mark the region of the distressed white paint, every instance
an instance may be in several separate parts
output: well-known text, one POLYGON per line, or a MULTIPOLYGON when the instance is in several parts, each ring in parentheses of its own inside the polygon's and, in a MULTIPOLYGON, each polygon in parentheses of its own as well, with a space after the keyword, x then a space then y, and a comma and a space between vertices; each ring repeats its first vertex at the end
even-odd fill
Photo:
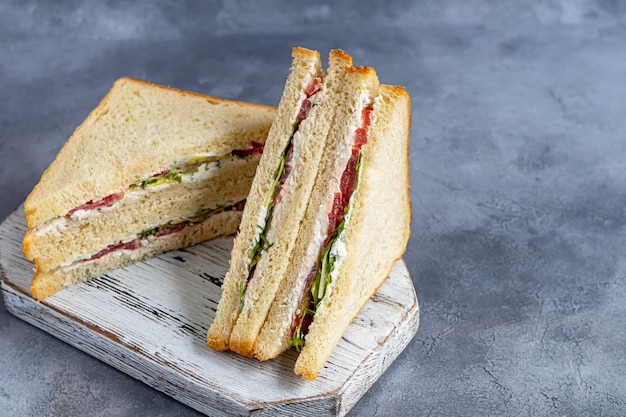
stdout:
POLYGON ((419 309, 411 280, 403 261, 396 263, 390 277, 350 325, 326 366, 315 381, 302 380, 292 372, 296 356, 292 350, 272 361, 262 362, 241 357, 230 352, 217 352, 205 347, 206 331, 214 316, 223 277, 228 267, 232 238, 220 238, 185 250, 175 251, 120 269, 88 282, 68 287, 39 303, 28 294, 33 265, 25 259, 21 251, 21 240, 26 228, 21 206, 0 225, 0 263, 5 306, 13 314, 182 402, 202 412, 212 415, 298 415, 303 416, 344 415, 388 367, 416 333, 419 321, 419 309))

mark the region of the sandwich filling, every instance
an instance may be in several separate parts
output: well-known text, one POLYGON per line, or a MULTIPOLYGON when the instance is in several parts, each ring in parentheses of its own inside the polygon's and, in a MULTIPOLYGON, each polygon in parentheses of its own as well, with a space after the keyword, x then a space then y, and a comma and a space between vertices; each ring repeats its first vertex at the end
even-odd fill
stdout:
POLYGON ((253 142, 250 149, 235 150, 227 154, 221 155, 202 154, 180 161, 175 161, 172 167, 152 175, 146 178, 138 180, 128 186, 114 191, 99 199, 93 199, 70 210, 65 215, 52 219, 36 229, 38 234, 46 233, 50 229, 63 229, 72 222, 83 220, 90 216, 116 209, 123 200, 128 198, 139 200, 148 192, 158 192, 163 186, 200 181, 211 176, 213 171, 236 161, 246 159, 259 158, 265 144, 253 142))
POLYGON ((292 124, 292 131, 282 152, 279 159, 279 164, 274 173, 272 183, 266 197, 266 205, 259 218, 257 225, 258 230, 254 240, 254 244, 248 254, 248 276, 239 283, 239 313, 243 309, 246 290, 248 285, 253 278, 257 267, 263 256, 272 245, 268 238, 274 216, 275 209, 283 197, 285 189, 285 184, 289 178, 295 165, 294 156, 294 150, 300 145, 296 143, 301 136, 297 134, 301 124, 307 117, 310 111, 315 105, 315 97, 322 89, 322 80, 316 77, 309 84, 304 92, 304 96, 295 120, 292 124))
POLYGON ((209 154, 197 155, 182 161, 178 161, 174 162, 173 167, 157 173, 147 178, 138 180, 124 189, 117 190, 100 199, 91 200, 68 211, 64 217, 76 220, 84 217, 87 212, 111 207, 124 199, 127 193, 165 184, 174 183, 182 183, 186 178, 193 179, 193 176, 201 170, 218 169, 223 162, 232 159, 246 159, 254 155, 260 155, 263 151, 264 144, 255 142, 251 142, 251 149, 236 150, 224 155, 213 155, 209 154))
POLYGON ((341 258, 345 256, 344 237, 345 225, 349 218, 350 203, 351 198, 358 186, 358 180, 360 175, 362 158, 362 147, 367 143, 369 126, 372 124, 373 105, 367 104, 361 112, 360 126, 356 128, 349 158, 340 178, 339 190, 334 193, 332 207, 328 215, 326 232, 317 253, 317 258, 314 264, 310 269, 304 281, 304 291, 300 296, 298 308, 293 316, 288 339, 289 344, 299 352, 303 348, 305 335, 317 309, 336 275, 341 258))
POLYGON ((193 217, 188 217, 166 222, 160 225, 140 231, 134 237, 112 244, 97 252, 86 256, 73 263, 78 263, 94 261, 107 255, 113 252, 124 250, 129 251, 135 250, 140 248, 148 242, 152 240, 179 232, 188 227, 192 227, 200 224, 213 215, 225 211, 242 211, 245 204, 245 199, 233 204, 218 205, 213 208, 199 208, 193 217))
POLYGON ((65 264, 60 265, 55 269, 64 268, 71 268, 79 266, 87 262, 92 262, 111 254, 133 251, 141 248, 157 239, 175 234, 182 231, 187 228, 199 226, 213 215, 223 212, 230 211, 243 211, 245 203, 245 199, 235 203, 231 202, 211 208, 199 208, 194 215, 166 222, 157 226, 151 227, 141 231, 130 237, 109 245, 92 253, 84 254, 76 259, 65 264))
MULTIPOLYGON (((159 193, 165 187, 174 186, 181 183, 200 183, 211 180, 215 174, 214 170, 234 164, 239 160, 254 158, 258 159, 263 150, 264 144, 253 142, 249 149, 234 150, 227 154, 222 155, 202 154, 174 162, 170 168, 146 178, 138 180, 128 186, 114 191, 99 199, 93 199, 70 210, 64 215, 51 220, 37 230, 37 234, 44 234, 56 229, 61 230, 73 224, 81 224, 86 219, 116 210, 126 198, 131 205, 141 201, 150 193, 159 193)), ((95 248, 93 252, 84 252, 58 265, 55 269, 70 268, 89 262, 95 261, 110 254, 136 250, 159 238, 177 233, 184 229, 199 226, 213 215, 227 211, 242 211, 245 203, 245 197, 240 201, 227 201, 209 207, 201 206, 195 211, 178 218, 163 219, 162 223, 146 224, 147 228, 136 233, 131 229, 128 236, 103 247, 95 248)))

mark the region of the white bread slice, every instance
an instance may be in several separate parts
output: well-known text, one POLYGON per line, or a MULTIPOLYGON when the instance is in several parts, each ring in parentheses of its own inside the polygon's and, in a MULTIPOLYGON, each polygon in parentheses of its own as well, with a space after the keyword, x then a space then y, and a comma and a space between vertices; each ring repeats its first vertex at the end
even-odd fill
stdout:
POLYGON ((330 68, 322 89, 317 95, 316 103, 294 137, 295 147, 292 172, 286 182, 281 201, 275 207, 268 238, 272 245, 265 251, 245 292, 243 307, 240 313, 240 284, 248 278, 250 261, 249 254, 258 236, 258 225, 267 207, 267 197, 273 184, 275 171, 292 131, 292 127, 304 98, 304 91, 314 78, 323 76, 319 53, 302 48, 294 48, 292 69, 287 79, 277 116, 270 132, 243 216, 240 232, 235 240, 231 258, 230 270, 226 275, 216 316, 207 334, 207 342, 210 347, 220 350, 230 349, 244 356, 252 356, 256 338, 264 321, 278 286, 288 265, 288 255, 293 247, 307 203, 334 113, 332 103, 346 68, 352 64, 352 58, 341 50, 332 51, 329 58, 330 68))
POLYGON ((335 193, 339 192, 341 178, 350 157, 355 138, 355 133, 362 123, 362 109, 373 102, 378 93, 379 82, 374 69, 370 67, 351 67, 344 78, 341 88, 341 93, 334 103, 337 110, 331 133, 328 138, 314 187, 311 193, 309 204, 293 250, 290 257, 290 265, 280 286, 265 323, 259 335, 255 349, 255 356, 262 361, 276 357, 290 346, 289 339, 294 315, 298 309, 302 312, 308 305, 310 288, 305 288, 308 275, 315 266, 321 250, 321 246, 328 233, 328 216, 332 209, 335 193), (303 302, 297 302, 304 296, 303 302))
POLYGON ((102 275, 114 269, 125 266, 142 259, 170 250, 182 248, 224 235, 235 234, 241 219, 242 211, 224 211, 209 217, 201 223, 185 227, 182 231, 160 237, 147 240, 144 246, 133 251, 118 250, 94 261, 88 262, 80 262, 48 271, 42 271, 37 267, 30 289, 32 295, 39 300, 43 299, 69 285, 102 275))
POLYGON ((314 379, 334 349, 348 325, 388 276, 394 263, 404 253, 410 233, 411 208, 410 201, 409 174, 410 98, 405 88, 381 85, 374 106, 373 123, 369 131, 368 142, 363 148, 362 168, 357 188, 351 199, 349 216, 345 230, 345 245, 346 257, 339 267, 338 274, 318 308, 305 340, 304 348, 300 353, 295 365, 295 373, 309 379, 314 379))
POLYGON ((71 136, 25 201, 24 212, 29 227, 36 227, 56 217, 63 216, 70 210, 92 199, 104 197, 112 191, 153 175, 171 167, 175 161, 205 152, 223 156, 235 149, 245 149, 254 141, 264 141, 275 114, 271 107, 212 97, 129 78, 121 78, 114 83, 110 91, 71 136))

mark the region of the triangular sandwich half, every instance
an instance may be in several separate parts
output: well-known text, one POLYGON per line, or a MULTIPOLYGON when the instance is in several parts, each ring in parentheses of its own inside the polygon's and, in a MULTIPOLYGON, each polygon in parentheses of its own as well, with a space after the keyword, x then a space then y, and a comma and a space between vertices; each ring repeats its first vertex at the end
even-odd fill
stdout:
POLYGON ((354 67, 349 69, 344 81, 344 93, 350 99, 338 104, 339 109, 331 130, 304 220, 290 258, 290 267, 281 285, 255 347, 255 357, 264 360, 275 357, 291 346, 300 351, 294 372, 310 379, 314 379, 329 357, 349 324, 388 276, 394 263, 404 253, 410 232, 409 162, 410 100, 405 88, 379 85, 374 70, 367 67, 354 67))
POLYGON ((328 75, 324 74, 319 53, 303 48, 294 48, 291 71, 286 82, 275 120, 270 131, 243 215, 240 231, 234 241, 229 270, 225 277, 216 316, 208 331, 207 342, 210 347, 219 350, 230 349, 244 356, 252 356, 258 334, 264 322, 279 285, 289 267, 289 256, 298 235, 321 159, 325 151, 326 139, 335 117, 336 103, 342 90, 344 73, 352 64, 352 57, 339 49, 330 52, 328 75))
POLYGON ((24 253, 37 265, 30 292, 41 300, 69 284, 85 280, 147 256, 236 232, 263 146, 275 114, 275 108, 202 95, 129 78, 123 78, 116 81, 108 94, 71 136, 24 203, 25 216, 29 227, 23 242, 24 253))

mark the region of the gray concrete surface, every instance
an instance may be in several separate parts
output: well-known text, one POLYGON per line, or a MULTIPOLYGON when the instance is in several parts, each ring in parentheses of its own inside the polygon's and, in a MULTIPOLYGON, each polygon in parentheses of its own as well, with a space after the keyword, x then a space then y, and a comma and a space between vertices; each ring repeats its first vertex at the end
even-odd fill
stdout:
MULTIPOLYGON (((422 324, 414 341, 354 408, 351 416, 444 415, 508 415, 611 416, 626 415, 626 159, 626 7, 623 2, 607 0, 532 0, 527 2, 461 1, 352 1, 297 4, 285 1, 132 2, 72 1, 0 1, 0 218, 5 216, 21 203, 72 131, 99 101, 117 77, 128 75, 214 95, 277 105, 288 68, 290 48, 298 44, 323 51, 339 46, 352 54, 358 64, 373 65, 384 83, 406 85, 413 98, 413 122, 411 147, 413 216, 412 236, 405 256, 422 306, 422 324)), ((164 416, 195 415, 190 409, 9 315, 0 307, 0 414, 4 416, 164 416)))

